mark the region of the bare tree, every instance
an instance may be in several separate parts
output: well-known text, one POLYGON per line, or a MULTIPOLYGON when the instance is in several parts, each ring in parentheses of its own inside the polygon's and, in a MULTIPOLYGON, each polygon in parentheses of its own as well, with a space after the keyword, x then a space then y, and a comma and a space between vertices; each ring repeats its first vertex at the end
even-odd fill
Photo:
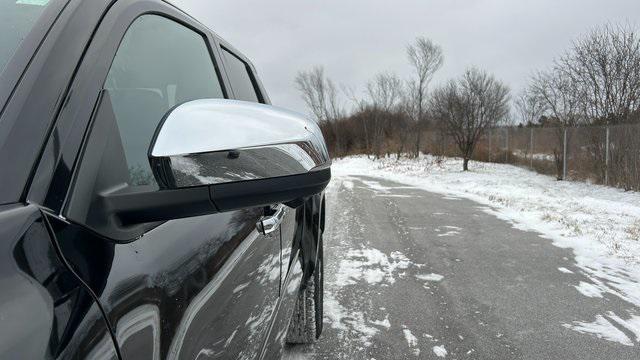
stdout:
MULTIPOLYGON (((538 73, 532 80, 528 91, 533 100, 543 105, 543 113, 547 119, 547 124, 556 127, 556 143, 553 151, 558 179, 563 179, 563 168, 565 163, 563 147, 564 137, 571 143, 571 132, 566 128, 584 124, 617 124, 632 121, 633 117, 640 109, 640 37, 630 26, 619 26, 607 25, 594 29, 585 36, 573 42, 572 47, 561 57, 555 61, 552 68, 548 71, 538 73)), ((594 157, 593 166, 599 169, 603 179, 606 172, 605 149, 600 137, 594 132, 591 139, 592 151, 594 157)))
POLYGON ((635 31, 629 26, 619 26, 608 25, 594 29, 584 37, 574 41, 572 48, 563 56, 555 62, 556 71, 560 72, 572 82, 576 97, 580 100, 581 112, 593 122, 612 124, 626 122, 633 111, 638 110, 640 103, 640 39, 635 31))
MULTIPOLYGON (((347 97, 353 104, 357 113, 364 113, 366 109, 366 102, 356 94, 356 92, 353 87, 345 86, 343 84, 343 91, 347 97)), ((370 154, 370 143, 369 118, 366 116, 358 116, 362 129, 362 137, 364 141, 364 149, 363 149, 366 154, 370 154)))
POLYGON ((427 101, 427 94, 428 86, 434 75, 442 66, 444 61, 444 57, 441 47, 430 40, 423 37, 418 37, 415 42, 407 47, 407 55, 410 63, 414 71, 414 78, 408 82, 408 91, 411 101, 407 107, 409 117, 414 121, 416 138, 415 149, 415 157, 419 155, 421 143, 421 131, 425 120, 427 101))
POLYGON ((398 124, 397 133, 397 138, 396 159, 399 160, 405 150, 406 145, 411 132, 411 128, 416 126, 415 118, 414 116, 416 112, 414 107, 415 103, 410 90, 408 86, 407 86, 399 103, 398 108, 401 113, 410 120, 410 123, 405 121, 398 124))
POLYGON ((397 106, 403 94, 403 85, 402 81, 396 74, 383 72, 376 75, 373 80, 368 82, 366 88, 366 93, 369 99, 370 103, 384 111, 391 111, 397 106))
POLYGON ((468 163, 472 156, 476 145, 480 137, 487 128, 494 126, 507 117, 509 110, 509 88, 487 72, 474 68, 465 71, 464 75, 459 80, 451 80, 445 85, 435 90, 432 95, 430 103, 430 110, 437 121, 441 122, 448 135, 453 138, 463 158, 463 171, 468 171, 468 163))
POLYGON ((403 83, 395 74, 387 73, 379 73, 374 79, 368 82, 366 88, 367 102, 367 106, 372 109, 371 126, 370 126, 372 138, 371 143, 373 147, 373 152, 377 159, 380 156, 384 139, 385 120, 384 117, 397 108, 402 97, 403 93, 403 83))
POLYGON ((556 68, 545 72, 538 72, 532 79, 529 90, 531 96, 538 102, 540 102, 544 110, 543 113, 552 118, 557 125, 562 128, 576 125, 580 123, 583 118, 580 111, 580 100, 577 91, 576 85, 564 72, 556 68))
POLYGON ((514 100, 514 105, 520 118, 519 120, 523 123, 530 126, 536 124, 540 118, 545 114, 546 106, 529 88, 525 88, 514 100))
POLYGON ((354 103, 356 110, 360 115, 366 147, 367 152, 371 151, 376 158, 380 156, 383 144, 385 140, 385 128, 392 112, 399 110, 400 104, 403 97, 404 89, 402 80, 395 74, 386 72, 382 72, 377 74, 374 78, 367 82, 363 97, 358 97, 352 88, 345 88, 344 91, 348 98, 354 103))
POLYGON ((336 144, 336 151, 340 153, 341 147, 341 138, 337 124, 338 120, 344 116, 344 110, 338 98, 338 92, 336 87, 332 80, 325 75, 323 66, 314 66, 311 70, 305 71, 299 71, 294 81, 296 87, 301 93, 303 99, 313 115, 320 124, 326 123, 330 124, 336 144))
POLYGON ((554 67, 551 71, 540 72, 533 77, 530 87, 530 94, 540 102, 544 109, 544 113, 549 120, 546 123, 547 126, 551 125, 555 128, 556 140, 553 148, 557 179, 562 181, 563 177, 564 156, 563 145, 566 128, 578 125, 585 120, 581 112, 581 101, 575 82, 563 71, 554 67))

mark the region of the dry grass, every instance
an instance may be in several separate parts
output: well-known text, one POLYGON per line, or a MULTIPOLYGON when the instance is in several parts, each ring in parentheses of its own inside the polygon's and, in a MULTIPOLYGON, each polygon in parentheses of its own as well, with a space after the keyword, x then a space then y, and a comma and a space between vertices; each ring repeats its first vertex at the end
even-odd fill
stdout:
POLYGON ((626 228, 625 231, 631 237, 629 238, 636 241, 640 241, 640 219, 638 219, 626 228))

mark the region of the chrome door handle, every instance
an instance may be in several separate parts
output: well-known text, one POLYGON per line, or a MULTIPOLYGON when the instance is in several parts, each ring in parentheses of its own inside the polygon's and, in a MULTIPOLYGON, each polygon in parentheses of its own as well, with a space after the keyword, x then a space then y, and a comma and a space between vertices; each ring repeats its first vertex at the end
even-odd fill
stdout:
POLYGON ((286 213, 285 205, 280 204, 275 210, 274 214, 266 218, 262 219, 256 223, 256 227, 259 232, 265 235, 270 233, 276 230, 281 223, 286 213))

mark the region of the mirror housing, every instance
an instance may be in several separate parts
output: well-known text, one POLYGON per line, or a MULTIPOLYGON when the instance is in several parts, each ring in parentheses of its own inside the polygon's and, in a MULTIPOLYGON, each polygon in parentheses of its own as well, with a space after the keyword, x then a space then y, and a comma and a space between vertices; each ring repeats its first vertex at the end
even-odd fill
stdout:
POLYGON ((133 189, 123 189, 108 194, 105 199, 123 224, 138 224, 281 203, 299 203, 300 199, 322 192, 330 180, 330 158, 320 129, 315 123, 296 113, 267 105, 233 100, 205 99, 187 102, 170 110, 157 128, 148 153, 150 164, 160 190, 145 192, 137 192, 133 189))
POLYGON ((266 105, 241 101, 209 99, 185 102, 168 113, 159 127, 151 143, 149 154, 151 166, 157 181, 163 189, 176 189, 207 185, 216 185, 305 174, 330 167, 330 161, 322 135, 316 124, 293 112, 266 105))

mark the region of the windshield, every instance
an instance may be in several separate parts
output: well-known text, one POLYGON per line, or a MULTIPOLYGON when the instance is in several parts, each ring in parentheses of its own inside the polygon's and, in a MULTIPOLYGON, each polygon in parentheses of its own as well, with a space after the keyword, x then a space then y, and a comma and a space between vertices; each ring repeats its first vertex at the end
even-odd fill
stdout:
POLYGON ((49 2, 49 0, 0 0, 0 73, 3 72, 7 64, 23 40, 29 33, 44 10, 49 2))

